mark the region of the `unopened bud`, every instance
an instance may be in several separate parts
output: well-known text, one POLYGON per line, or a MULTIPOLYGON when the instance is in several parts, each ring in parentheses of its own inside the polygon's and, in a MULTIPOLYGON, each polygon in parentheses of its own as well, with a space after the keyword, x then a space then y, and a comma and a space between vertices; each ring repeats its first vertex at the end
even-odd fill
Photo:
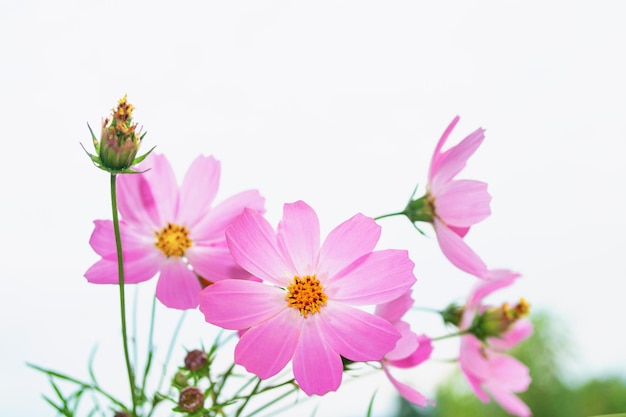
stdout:
POLYGON ((178 406, 182 411, 190 413, 200 410, 204 405, 204 395, 201 390, 195 387, 185 387, 180 393, 178 406))
POLYGON ((207 354, 201 350, 196 349, 188 352, 184 360, 185 369, 186 368, 190 370, 195 371, 199 370, 205 367, 208 362, 207 354))

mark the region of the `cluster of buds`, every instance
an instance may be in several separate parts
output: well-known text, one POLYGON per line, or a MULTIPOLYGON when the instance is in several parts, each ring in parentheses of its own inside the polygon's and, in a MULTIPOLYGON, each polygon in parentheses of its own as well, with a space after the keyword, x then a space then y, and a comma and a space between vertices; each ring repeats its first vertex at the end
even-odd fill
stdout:
POLYGON ((127 102, 127 98, 125 94, 124 97, 119 100, 116 108, 112 110, 110 117, 106 118, 102 121, 102 125, 100 142, 95 136, 90 126, 88 124, 96 154, 91 154, 87 152, 95 165, 104 170, 113 174, 124 173, 137 173, 130 168, 142 161, 152 150, 139 157, 136 156, 145 133, 141 133, 141 129, 132 119, 133 105, 127 102))

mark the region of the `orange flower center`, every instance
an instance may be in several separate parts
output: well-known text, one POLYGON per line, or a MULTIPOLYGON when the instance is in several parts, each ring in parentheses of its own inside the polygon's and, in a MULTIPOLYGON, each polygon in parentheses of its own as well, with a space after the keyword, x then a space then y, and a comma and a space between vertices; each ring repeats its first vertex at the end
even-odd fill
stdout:
POLYGON ((192 246, 192 240, 188 237, 189 233, 188 229, 185 227, 170 223, 159 232, 155 232, 156 238, 155 246, 163 252, 168 257, 173 256, 182 257, 188 248, 192 246))
POLYGON ((309 313, 314 314, 321 311, 321 307, 327 304, 327 297, 319 280, 314 275, 301 277, 295 276, 287 288, 287 294, 285 297, 288 306, 299 310, 301 315, 306 319, 309 313))

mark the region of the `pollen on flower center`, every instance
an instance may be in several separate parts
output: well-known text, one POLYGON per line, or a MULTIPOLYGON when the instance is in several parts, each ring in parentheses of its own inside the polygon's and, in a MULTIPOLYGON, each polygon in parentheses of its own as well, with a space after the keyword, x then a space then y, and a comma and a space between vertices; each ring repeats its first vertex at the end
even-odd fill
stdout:
POLYGON ((293 280, 287 288, 287 294, 285 298, 289 306, 299 310, 301 315, 306 318, 309 313, 314 314, 320 312, 322 306, 327 305, 327 297, 320 282, 314 275, 308 276, 301 277, 295 276, 293 280))
POLYGON ((189 233, 188 229, 185 227, 170 223, 159 232, 155 232, 156 238, 155 246, 163 252, 168 257, 173 256, 182 257, 187 249, 192 246, 192 240, 188 237, 189 233))

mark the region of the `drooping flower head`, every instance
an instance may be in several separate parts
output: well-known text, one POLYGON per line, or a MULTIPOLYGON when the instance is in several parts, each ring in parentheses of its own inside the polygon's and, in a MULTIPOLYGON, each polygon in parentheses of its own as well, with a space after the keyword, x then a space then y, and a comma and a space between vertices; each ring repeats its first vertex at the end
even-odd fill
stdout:
POLYGON ((527 417, 531 415, 530 408, 514 394, 526 390, 531 381, 528 369, 523 363, 504 353, 531 335, 533 330, 531 322, 522 318, 528 313, 528 306, 523 300, 518 306, 511 308, 506 304, 501 307, 490 307, 482 304, 483 298, 498 289, 512 284, 520 275, 506 270, 493 270, 488 273, 485 281, 480 282, 472 292, 462 314, 460 330, 470 329, 471 333, 461 336, 461 342, 459 360, 462 371, 475 394, 482 401, 488 403, 490 396, 508 412, 519 417, 527 417))
POLYGON ((413 264, 405 250, 374 250, 380 235, 380 228, 373 219, 358 214, 333 229, 321 244, 318 216, 306 203, 300 201, 284 205, 283 217, 276 232, 258 212, 246 209, 226 231, 228 245, 235 260, 250 273, 263 281, 224 280, 204 289, 200 295, 200 308, 208 322, 227 329, 244 330, 235 349, 235 362, 263 379, 276 375, 291 361, 295 379, 305 393, 321 395, 339 388, 343 370, 342 357, 352 361, 379 361, 394 347, 401 334, 386 320, 357 307, 391 301, 404 293, 414 284, 413 264))
POLYGON ((375 313, 380 317, 384 318, 394 325, 401 335, 393 350, 387 353, 381 362, 383 370, 392 384, 405 399, 412 403, 423 407, 434 403, 414 388, 400 381, 393 376, 391 372, 391 367, 402 368, 413 368, 428 360, 433 350, 431 340, 425 335, 418 335, 411 330, 408 322, 402 320, 406 312, 410 309, 414 302, 409 291, 399 298, 383 304, 377 305, 375 313))
POLYGON ((471 226, 490 216, 490 205, 491 197, 488 192, 486 183, 473 180, 455 179, 456 175, 464 168, 468 160, 484 140, 484 130, 479 128, 466 137, 458 144, 444 151, 442 150, 448 138, 459 119, 458 115, 451 122, 436 145, 429 169, 427 191, 424 196, 410 202, 403 213, 413 222, 422 221, 431 223, 434 227, 441 250, 450 262, 462 270, 479 277, 486 274, 487 268, 484 263, 463 240, 471 226))
MULTIPOLYGON (((226 244, 224 232, 230 221, 241 213, 244 208, 263 211, 264 200, 256 190, 241 192, 212 207, 217 193, 220 177, 220 163, 212 157, 199 156, 194 160, 179 187, 174 172, 164 155, 151 155, 137 167, 148 170, 142 174, 118 176, 118 205, 121 216, 120 227, 124 263, 125 283, 139 283, 159 274, 156 292, 157 298, 169 308, 188 309, 197 307, 197 297, 202 288, 200 279, 207 284, 228 278, 246 278, 250 276, 233 261, 226 244)), ((90 283, 117 284, 117 257, 112 220, 95 220, 95 228, 90 240, 91 247, 103 258, 89 268, 85 275, 90 283)))

